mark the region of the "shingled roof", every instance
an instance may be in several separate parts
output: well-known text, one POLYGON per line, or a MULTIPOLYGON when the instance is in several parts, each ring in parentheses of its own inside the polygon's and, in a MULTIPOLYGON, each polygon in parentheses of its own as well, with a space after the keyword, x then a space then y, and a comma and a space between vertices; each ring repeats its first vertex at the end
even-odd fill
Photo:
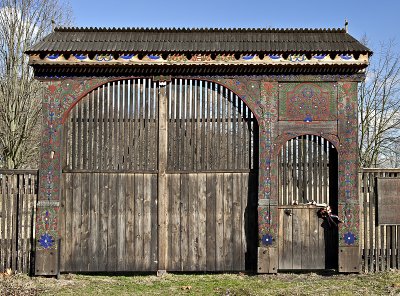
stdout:
POLYGON ((161 53, 167 52, 204 53, 208 52, 223 53, 247 52, 252 53, 264 52, 273 53, 330 53, 366 53, 371 54, 370 50, 350 35, 343 29, 267 29, 263 28, 243 29, 214 29, 136 28, 71 28, 57 28, 50 34, 30 49, 27 53, 63 53, 76 52, 89 53, 93 52, 112 53, 144 52, 161 53))

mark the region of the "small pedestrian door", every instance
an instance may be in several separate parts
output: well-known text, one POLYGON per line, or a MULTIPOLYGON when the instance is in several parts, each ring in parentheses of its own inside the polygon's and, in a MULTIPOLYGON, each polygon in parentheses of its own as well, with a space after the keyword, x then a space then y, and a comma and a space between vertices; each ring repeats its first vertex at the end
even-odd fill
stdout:
POLYGON ((302 135, 289 140, 282 148, 278 157, 279 169, 279 240, 279 270, 307 270, 333 268, 337 268, 337 251, 338 247, 337 228, 334 224, 318 218, 317 213, 322 204, 330 205, 334 213, 337 213, 337 152, 333 145, 328 141, 321 137, 313 135, 302 135))

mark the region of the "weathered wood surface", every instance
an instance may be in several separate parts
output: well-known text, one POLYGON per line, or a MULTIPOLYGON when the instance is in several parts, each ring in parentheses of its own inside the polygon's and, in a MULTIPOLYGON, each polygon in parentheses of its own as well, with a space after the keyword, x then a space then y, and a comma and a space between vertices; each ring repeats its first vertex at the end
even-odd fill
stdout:
POLYGON ((81 173, 63 173, 64 191, 62 197, 60 215, 65 216, 59 231, 63 234, 61 256, 61 271, 133 271, 137 270, 144 271, 153 271, 157 269, 157 235, 155 226, 157 222, 157 216, 155 211, 157 194, 157 174, 125 174, 81 173))
POLYGON ((400 223, 400 178, 392 178, 388 177, 382 178, 379 177, 376 179, 377 183, 377 221, 378 225, 385 224, 395 225, 400 223))
POLYGON ((392 169, 366 168, 361 170, 359 177, 360 190, 361 222, 360 240, 363 262, 362 267, 365 272, 374 272, 392 269, 400 269, 400 225, 378 225, 377 222, 377 186, 376 182, 377 178, 400 178, 400 169, 392 169))
POLYGON ((331 245, 326 245, 327 237, 332 230, 326 225, 324 225, 323 220, 318 218, 317 214, 318 208, 314 206, 290 205, 278 207, 279 213, 279 235, 278 239, 279 267, 280 270, 299 270, 326 269, 326 256, 330 256, 332 252, 337 252, 337 248, 333 250, 326 250, 331 248, 331 245))
POLYGON ((256 175, 245 173, 191 173, 189 174, 168 174, 167 177, 169 206, 168 245, 168 266, 170 271, 234 271, 246 269, 246 262, 254 270, 256 262, 256 252, 253 247, 257 245, 257 234, 252 227, 256 224, 250 219, 255 219, 257 195, 250 187, 256 184, 256 175))
POLYGON ((14 271, 25 273, 32 273, 32 255, 34 240, 34 234, 35 216, 37 197, 37 186, 38 170, 0 170, 0 272, 4 272, 5 269, 10 268, 14 271))

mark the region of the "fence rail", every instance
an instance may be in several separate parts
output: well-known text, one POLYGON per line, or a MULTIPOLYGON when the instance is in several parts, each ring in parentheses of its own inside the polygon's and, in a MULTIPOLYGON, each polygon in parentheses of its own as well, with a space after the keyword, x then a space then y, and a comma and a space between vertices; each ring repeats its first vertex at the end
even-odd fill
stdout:
POLYGON ((376 181, 376 177, 396 177, 400 178, 400 169, 363 168, 359 175, 359 180, 361 220, 361 227, 360 231, 363 263, 363 268, 364 272, 373 272, 394 269, 400 269, 400 225, 377 225, 376 220, 376 206, 377 202, 376 181))
POLYGON ((0 273, 9 267, 14 271, 25 273, 31 273, 35 232, 35 218, 38 184, 38 170, 0 170, 0 273))
MULTIPOLYGON (((38 186, 38 170, 0 170, 0 273, 9 268, 18 272, 31 273, 35 235, 35 217, 38 186)), ((359 180, 361 218, 360 239, 364 272, 373 272, 391 269, 400 269, 400 225, 376 225, 376 177, 400 177, 400 169, 387 169, 365 168, 360 170, 359 180)))

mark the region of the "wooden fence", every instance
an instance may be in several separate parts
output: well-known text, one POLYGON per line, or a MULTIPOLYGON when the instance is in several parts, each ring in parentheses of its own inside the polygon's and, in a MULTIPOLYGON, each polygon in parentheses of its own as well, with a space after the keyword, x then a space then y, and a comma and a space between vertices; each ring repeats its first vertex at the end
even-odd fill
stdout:
POLYGON ((394 269, 400 269, 400 225, 377 225, 376 220, 376 177, 400 177, 400 169, 390 169, 368 168, 363 168, 359 175, 360 200, 361 210, 361 226, 360 233, 362 250, 363 268, 364 272, 373 272, 394 269))
MULTIPOLYGON (((31 273, 35 233, 34 226, 38 183, 38 172, 34 170, 0 170, 0 273, 8 268, 20 272, 31 273)), ((360 238, 363 268, 364 272, 373 272, 391 269, 400 269, 400 225, 395 226, 377 225, 375 217, 376 213, 376 177, 400 177, 400 169, 362 169, 359 175, 359 179, 361 214, 361 234, 360 238)))
POLYGON ((0 170, 0 273, 10 267, 14 271, 25 273, 31 273, 35 232, 34 224, 36 208, 38 181, 38 170, 0 170))

